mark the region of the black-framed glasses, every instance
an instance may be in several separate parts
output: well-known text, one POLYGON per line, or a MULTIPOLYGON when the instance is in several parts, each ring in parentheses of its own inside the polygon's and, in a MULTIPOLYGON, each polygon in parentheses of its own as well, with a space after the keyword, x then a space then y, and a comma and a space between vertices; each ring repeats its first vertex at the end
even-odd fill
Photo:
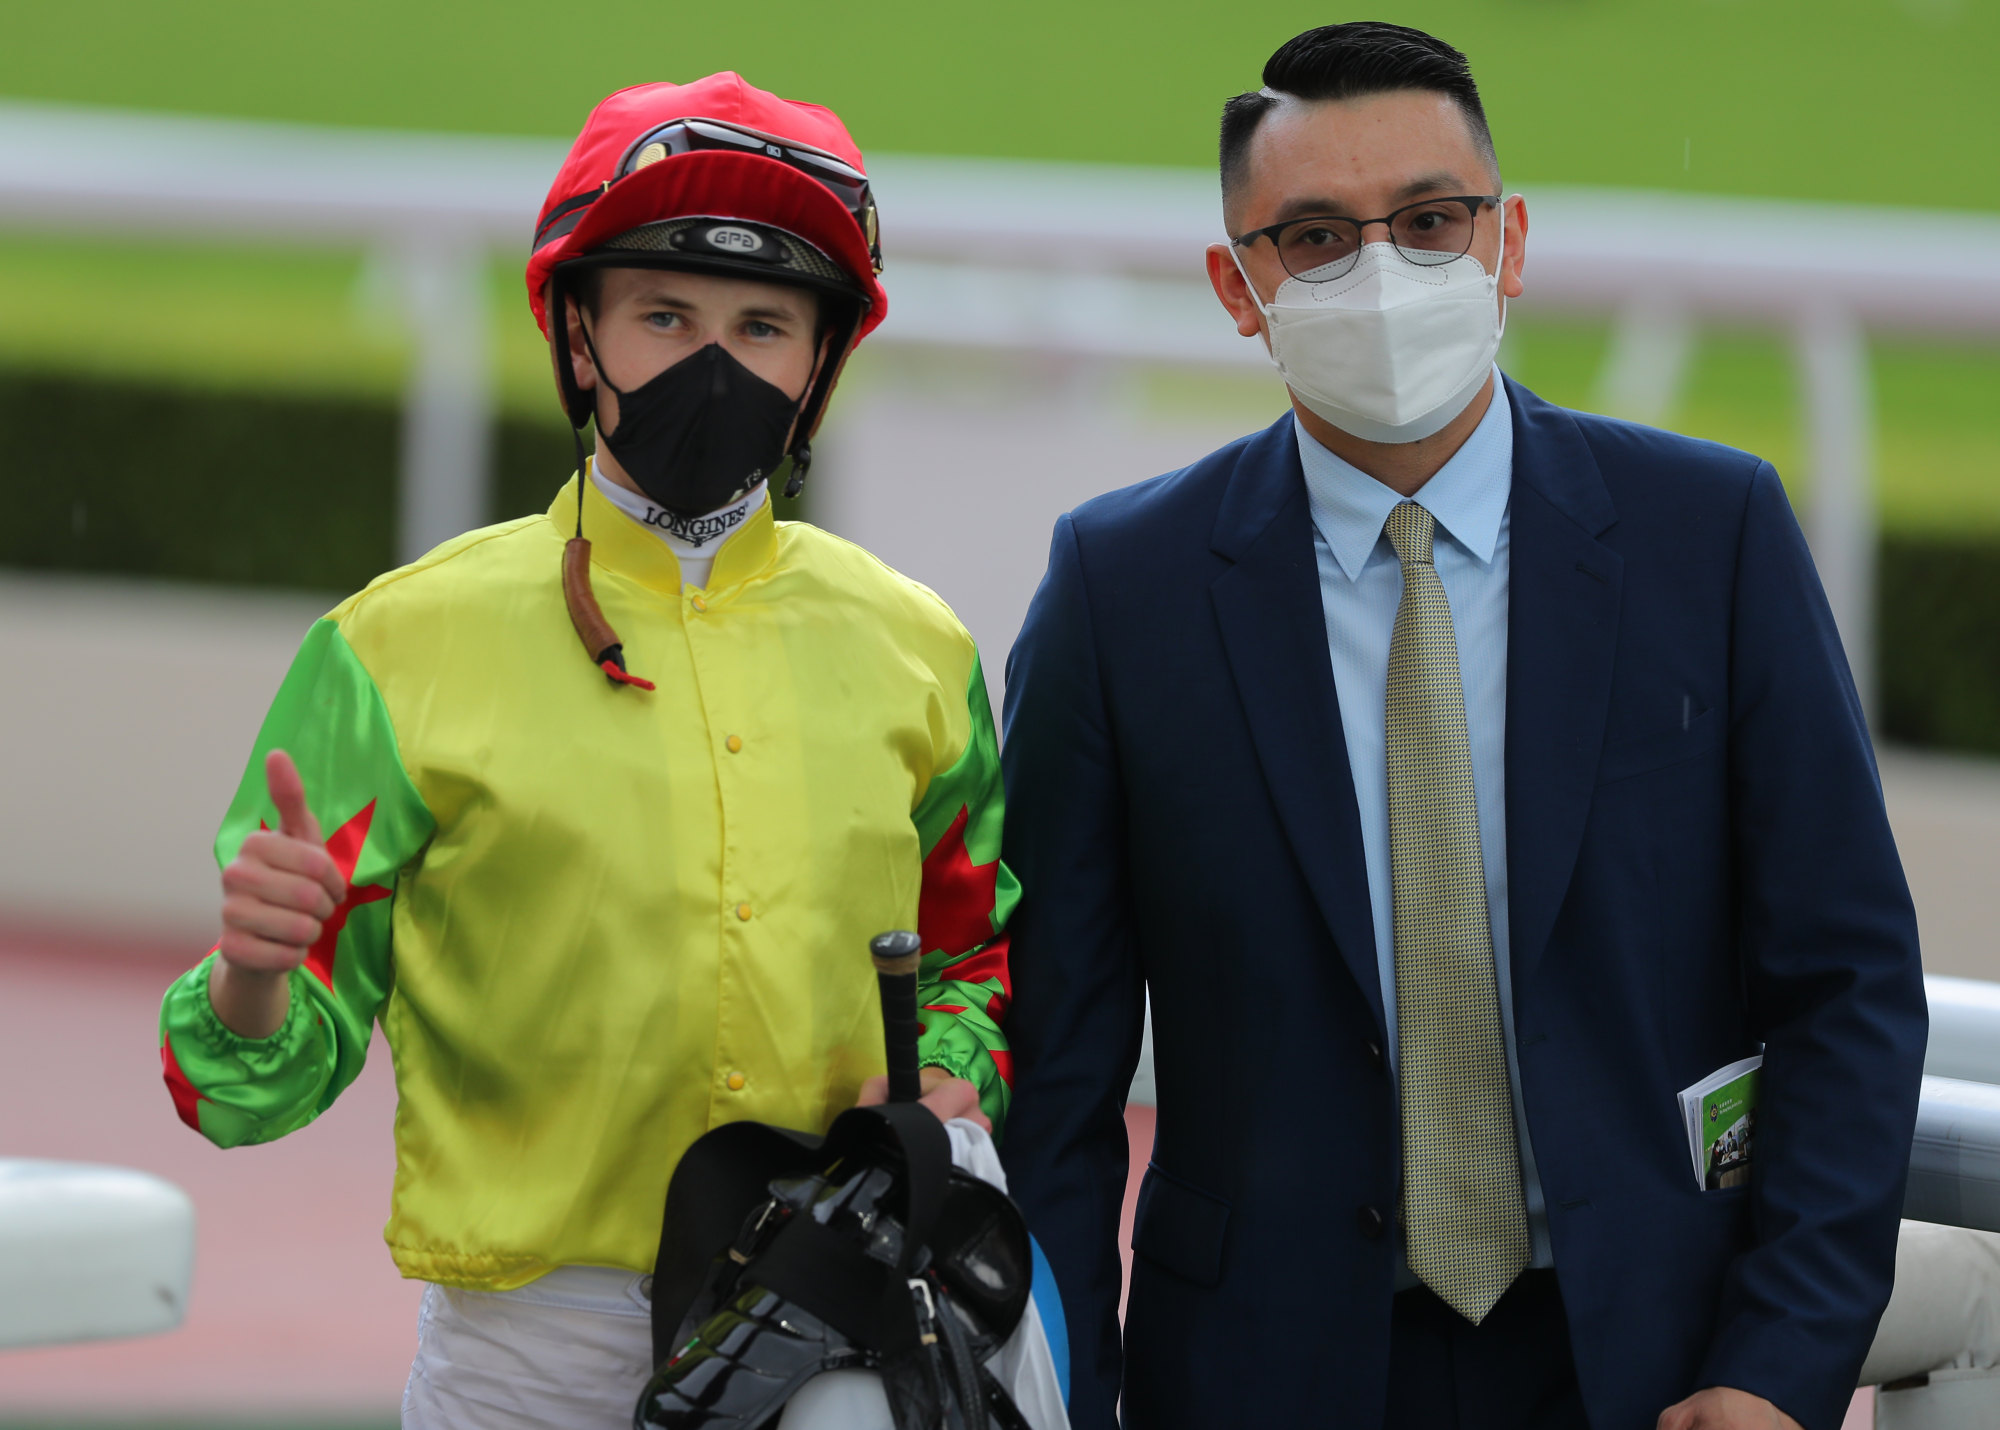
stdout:
POLYGON ((1323 282, 1341 278, 1353 269, 1364 245, 1365 230, 1376 225, 1387 226, 1396 251, 1407 261, 1424 267, 1445 264, 1469 252, 1480 211, 1501 204, 1498 195, 1469 195, 1429 199, 1406 205, 1380 218, 1360 219, 1332 216, 1317 216, 1290 220, 1241 234, 1231 242, 1246 249, 1262 238, 1270 239, 1287 274, 1305 282, 1323 282))
POLYGON ((724 122, 699 118, 680 118, 642 134, 629 145, 614 172, 618 179, 668 157, 695 151, 715 151, 765 155, 803 172, 833 193, 860 224, 868 244, 874 270, 881 272, 878 215, 867 174, 828 152, 801 143, 724 122))

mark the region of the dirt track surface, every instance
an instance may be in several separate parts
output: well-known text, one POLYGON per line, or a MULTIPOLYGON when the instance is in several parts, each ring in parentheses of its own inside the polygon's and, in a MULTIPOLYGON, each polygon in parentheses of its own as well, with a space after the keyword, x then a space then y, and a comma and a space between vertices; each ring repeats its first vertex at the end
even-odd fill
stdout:
MULTIPOLYGON (((161 1081, 155 1034, 160 994, 195 955, 0 929, 0 1087, 7 1089, 0 1155, 118 1163, 164 1176, 192 1195, 199 1220, 196 1271, 188 1321, 165 1337, 0 1353, 0 1422, 128 1416, 145 1424, 210 1415, 394 1422, 414 1346, 420 1284, 398 1278, 382 1240, 393 1167, 394 1092, 387 1052, 378 1035, 365 1071, 324 1117, 278 1144, 221 1152, 178 1122, 161 1081)), ((1132 1109, 1135 1168, 1142 1172, 1151 1143, 1152 1109, 1132 1109)), ((1126 1195, 1127 1244, 1136 1176, 1126 1195)))
POLYGON ((0 934, 0 1085, 9 1090, 0 1130, 0 1155, 125 1164, 165 1177, 190 1193, 199 1215, 197 1261, 188 1319, 176 1333, 138 1340, 0 1353, 0 1414, 12 1419, 141 1413, 146 1421, 211 1413, 293 1414, 321 1418, 395 1418, 414 1345, 419 1285, 398 1278, 382 1241, 392 1170, 393 1084, 380 1038, 362 1075, 328 1114, 299 1135, 269 1146, 220 1151, 177 1121, 161 1080, 155 1032, 159 997, 172 977, 200 953, 102 948, 46 937, 0 934))

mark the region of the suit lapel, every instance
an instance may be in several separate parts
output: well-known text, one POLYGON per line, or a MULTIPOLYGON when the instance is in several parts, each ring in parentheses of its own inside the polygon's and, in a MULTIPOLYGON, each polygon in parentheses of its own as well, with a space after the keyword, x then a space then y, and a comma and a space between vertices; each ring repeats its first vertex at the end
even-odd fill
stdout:
POLYGON ((1622 589, 1622 558, 1597 539, 1617 518, 1591 450, 1570 416, 1510 382, 1515 432, 1512 500, 1505 773, 1512 976, 1517 995, 1528 987, 1545 949, 1574 868, 1588 815, 1609 707, 1622 589))
POLYGON ((1224 644, 1268 788, 1283 827, 1340 952, 1382 1031, 1384 1019, 1360 826, 1330 662, 1304 481, 1289 415, 1245 446, 1219 512, 1211 547, 1232 563, 1215 581, 1210 591, 1224 644))

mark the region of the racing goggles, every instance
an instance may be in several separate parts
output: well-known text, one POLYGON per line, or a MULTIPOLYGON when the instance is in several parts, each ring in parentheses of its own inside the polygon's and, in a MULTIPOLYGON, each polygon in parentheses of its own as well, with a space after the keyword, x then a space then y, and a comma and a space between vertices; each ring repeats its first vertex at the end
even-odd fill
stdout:
MULTIPOLYGON (((612 183, 669 157, 694 152, 722 152, 760 155, 785 163, 829 189, 859 224, 869 248, 872 267, 878 274, 882 269, 877 208, 866 173, 825 151, 766 133, 709 119, 680 118, 645 131, 628 146, 615 169, 612 183)), ((565 205, 550 215, 549 229, 537 236, 537 244, 561 235, 565 205)), ((598 195, 586 196, 579 209, 598 195)), ((568 226, 581 219, 580 211, 568 226)))

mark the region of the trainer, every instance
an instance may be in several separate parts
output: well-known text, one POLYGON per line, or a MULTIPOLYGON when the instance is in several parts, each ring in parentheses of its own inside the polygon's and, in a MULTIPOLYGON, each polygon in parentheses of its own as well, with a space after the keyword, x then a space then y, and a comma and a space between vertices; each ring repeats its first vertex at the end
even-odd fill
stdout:
POLYGON ((1223 243, 1208 250, 1209 278, 1244 338, 1264 341, 1292 396, 1284 417, 1182 470, 1097 499, 1064 517, 1009 670, 1006 861, 1026 890, 1014 923, 1010 1177, 1069 1302, 1078 1430, 1131 1428, 1306 1425, 1627 1430, 1836 1430, 1889 1290, 1927 1026, 1913 912, 1887 822, 1864 718, 1811 560, 1774 469, 1750 454, 1549 405, 1493 367, 1508 301, 1522 292, 1529 214, 1506 190, 1466 58, 1431 35, 1381 23, 1316 28, 1286 43, 1222 116, 1223 243), (1764 1058, 1748 1185, 1702 1190, 1678 1093, 1759 1051, 1764 1058), (1121 1112, 1150 992, 1158 1086, 1158 1138, 1136 1209, 1129 1308, 1121 1340, 1118 1230, 1128 1154, 1121 1112))

